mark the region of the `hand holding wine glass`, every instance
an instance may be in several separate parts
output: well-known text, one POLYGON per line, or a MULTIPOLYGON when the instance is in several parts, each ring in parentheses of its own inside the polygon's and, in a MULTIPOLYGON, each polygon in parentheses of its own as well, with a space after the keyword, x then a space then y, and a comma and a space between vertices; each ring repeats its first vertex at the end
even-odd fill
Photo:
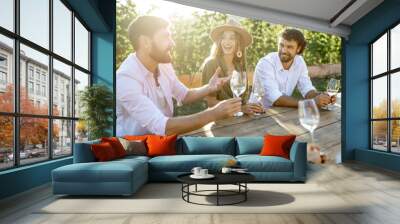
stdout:
MULTIPOLYGON (((331 97, 331 99, 337 95, 340 89, 340 80, 335 79, 331 78, 328 82, 326 90, 327 94, 331 97)), ((331 110, 333 109, 329 104, 326 109, 331 110)))
MULTIPOLYGON (((253 99, 255 99, 257 104, 260 104, 263 108, 262 99, 265 94, 264 87, 263 89, 262 83, 257 80, 255 80, 253 84, 252 92, 251 96, 252 94, 253 99)), ((254 113, 254 115, 260 115, 260 113, 254 113)))
MULTIPOLYGON (((230 86, 234 96, 236 97, 240 97, 245 91, 247 86, 247 79, 246 72, 239 72, 235 70, 234 70, 231 77, 230 82, 230 86)), ((233 115, 237 117, 243 116, 243 112, 238 112, 233 115)))

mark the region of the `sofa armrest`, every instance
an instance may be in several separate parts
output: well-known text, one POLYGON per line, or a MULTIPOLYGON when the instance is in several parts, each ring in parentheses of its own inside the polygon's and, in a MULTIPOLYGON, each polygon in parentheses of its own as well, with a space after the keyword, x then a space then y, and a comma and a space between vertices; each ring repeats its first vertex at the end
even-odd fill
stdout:
POLYGON ((73 163, 78 163, 95 162, 96 160, 91 150, 91 145, 94 144, 100 143, 99 139, 94 141, 85 142, 79 143, 75 143, 74 146, 73 159, 73 163))
POLYGON ((307 166, 307 144, 308 143, 295 141, 292 146, 290 152, 290 159, 293 163, 294 169, 294 180, 297 181, 304 181, 306 180, 307 166))

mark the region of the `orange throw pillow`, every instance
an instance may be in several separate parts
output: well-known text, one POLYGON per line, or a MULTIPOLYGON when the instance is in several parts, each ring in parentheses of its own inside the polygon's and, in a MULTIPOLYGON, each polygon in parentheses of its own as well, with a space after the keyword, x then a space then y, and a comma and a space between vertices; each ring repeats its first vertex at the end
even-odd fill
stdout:
POLYGON ((148 156, 152 157, 164 155, 175 155, 176 153, 176 145, 177 135, 166 136, 150 135, 152 136, 148 136, 146 142, 147 142, 148 150, 148 156))
POLYGON ((142 141, 146 141, 146 140, 148 136, 152 136, 150 135, 142 135, 138 136, 130 135, 125 135, 123 138, 129 141, 135 141, 139 140, 142 141))
POLYGON ((116 159, 117 157, 113 148, 111 144, 107 142, 103 142, 98 144, 93 144, 91 145, 91 149, 97 161, 103 162, 104 161, 108 161, 116 159))
POLYGON ((264 138, 264 144, 262 149, 260 153, 260 155, 265 156, 278 156, 283 157, 287 159, 290 159, 290 149, 296 138, 296 135, 279 136, 269 135, 265 135, 264 138))
POLYGON ((101 140, 101 142, 109 142, 112 147, 114 151, 117 158, 125 157, 126 155, 126 151, 123 146, 120 142, 118 138, 116 137, 103 137, 101 140))

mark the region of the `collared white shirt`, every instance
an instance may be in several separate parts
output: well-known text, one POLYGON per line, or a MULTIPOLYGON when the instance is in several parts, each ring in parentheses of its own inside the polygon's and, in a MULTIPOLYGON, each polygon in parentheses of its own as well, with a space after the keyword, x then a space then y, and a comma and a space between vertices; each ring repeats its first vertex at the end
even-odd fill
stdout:
POLYGON ((157 86, 153 75, 140 61, 134 52, 128 56, 123 62, 117 71, 116 78, 116 113, 117 117, 116 132, 117 136, 130 135, 156 134, 161 135, 165 135, 166 124, 168 119, 173 116, 173 102, 172 98, 175 98, 177 102, 181 102, 185 98, 188 91, 187 87, 179 81, 171 64, 159 64, 159 72, 158 81, 161 86, 157 86))
MULTIPOLYGON (((262 99, 262 102, 265 108, 271 107, 276 100, 283 95, 287 96, 291 96, 296 86, 304 98, 308 92, 315 89, 310 79, 308 74, 308 70, 305 62, 302 56, 296 55, 292 64, 288 71, 284 69, 279 57, 278 52, 273 52, 260 59, 255 69, 254 77, 253 82, 261 81, 265 93, 262 99)), ((255 98, 251 96, 249 102, 255 102, 255 98)))

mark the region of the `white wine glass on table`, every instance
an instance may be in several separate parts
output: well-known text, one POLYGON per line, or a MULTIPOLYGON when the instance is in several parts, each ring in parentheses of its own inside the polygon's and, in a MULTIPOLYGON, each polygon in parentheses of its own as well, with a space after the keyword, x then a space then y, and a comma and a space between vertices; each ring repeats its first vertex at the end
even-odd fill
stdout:
MULTIPOLYGON (((252 90, 252 94, 251 94, 256 103, 261 105, 263 108, 262 99, 265 94, 264 88, 259 80, 255 80, 253 84, 252 90)), ((254 115, 260 115, 260 113, 254 113, 254 115)))
MULTIPOLYGON (((335 96, 339 93, 340 87, 340 80, 335 79, 331 78, 328 82, 326 90, 327 94, 331 97, 335 96)), ((329 104, 326 108, 328 110, 332 110, 334 109, 333 105, 329 104)))
POLYGON ((315 130, 318 126, 320 120, 320 116, 318 108, 314 100, 312 99, 308 99, 304 100, 300 100, 298 103, 298 111, 300 124, 306 129, 310 132, 311 139, 311 143, 314 143, 314 132, 315 130))
MULTIPOLYGON (((230 86, 234 96, 236 97, 240 97, 245 91, 247 86, 247 81, 246 72, 239 72, 235 70, 232 73, 232 75, 230 81, 230 86)), ((243 112, 240 111, 240 112, 235 113, 234 116, 237 117, 243 116, 243 112)))

